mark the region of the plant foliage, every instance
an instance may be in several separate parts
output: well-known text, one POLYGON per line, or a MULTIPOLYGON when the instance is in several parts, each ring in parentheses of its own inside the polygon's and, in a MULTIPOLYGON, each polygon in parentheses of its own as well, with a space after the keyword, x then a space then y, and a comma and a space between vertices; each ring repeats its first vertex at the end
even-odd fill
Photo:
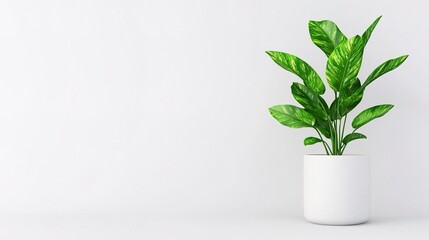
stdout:
POLYGON ((291 91, 294 98, 303 108, 291 105, 279 105, 269 108, 271 115, 282 124, 291 128, 313 128, 317 133, 319 137, 306 137, 303 145, 311 145, 322 142, 327 155, 342 155, 347 145, 352 141, 359 139, 367 139, 364 135, 355 131, 374 119, 382 117, 394 107, 390 104, 384 104, 371 107, 358 114, 352 121, 351 125, 353 129, 351 133, 345 135, 347 116, 361 101, 368 85, 383 75, 397 68, 407 59, 408 54, 388 60, 379 66, 361 83, 358 75, 361 67, 365 47, 381 17, 381 15, 369 26, 363 34, 347 38, 335 23, 329 20, 317 21, 309 21, 308 27, 311 39, 315 45, 323 51, 328 56, 326 67, 326 81, 334 93, 334 99, 329 106, 322 96, 326 89, 321 77, 308 63, 298 57, 291 54, 277 51, 266 51, 272 60, 284 69, 298 76, 304 83, 294 82, 291 87, 291 91))

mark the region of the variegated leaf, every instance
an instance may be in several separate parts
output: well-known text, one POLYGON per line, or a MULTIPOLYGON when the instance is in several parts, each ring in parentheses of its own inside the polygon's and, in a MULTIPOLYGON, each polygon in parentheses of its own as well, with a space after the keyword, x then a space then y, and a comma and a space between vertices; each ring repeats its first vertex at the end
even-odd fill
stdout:
POLYGON ((323 94, 325 91, 325 87, 323 82, 319 75, 315 71, 311 66, 301 59, 291 54, 286 53, 282 52, 272 51, 265 52, 280 66, 286 70, 295 74, 302 79, 305 85, 318 94, 323 94))
POLYGON ((329 139, 331 138, 330 128, 329 126, 330 122, 328 120, 324 120, 316 117, 316 121, 314 127, 318 129, 322 134, 324 136, 329 139))
POLYGON ((346 88, 356 79, 361 66, 362 60, 363 51, 364 47, 360 36, 356 36, 340 44, 332 53, 329 57, 326 69, 326 74, 327 80, 330 86, 334 91, 339 92, 346 88))
POLYGON ((297 107, 292 105, 279 105, 269 108, 270 113, 273 117, 282 124, 289 127, 294 128, 312 127, 315 123, 315 118, 309 113, 303 109, 297 107))
POLYGON ((364 87, 363 89, 362 87, 357 90, 351 95, 347 97, 343 98, 339 98, 340 100, 340 107, 339 105, 340 113, 340 117, 342 117, 349 113, 351 111, 359 104, 363 97, 364 91, 364 87))
POLYGON ((309 21, 309 30, 312 41, 317 46, 329 57, 330 55, 337 46, 344 41, 348 39, 340 30, 335 23, 329 20, 323 20, 321 21, 309 21))
POLYGON ((360 139, 364 139, 368 138, 364 135, 360 133, 352 133, 348 134, 348 135, 344 137, 342 141, 345 145, 354 140, 360 139))
POLYGON ((362 37, 363 44, 365 47, 370 38, 372 33, 382 16, 379 16, 368 28, 363 34, 362 37))
POLYGON ((394 107, 390 104, 384 104, 382 105, 378 105, 367 109, 362 112, 356 116, 352 122, 352 127, 356 129, 360 128, 361 127, 371 121, 375 119, 383 116, 394 107))
POLYGON ((318 138, 314 137, 308 137, 304 139, 304 145, 306 146, 315 144, 319 142, 322 142, 322 140, 318 138))
POLYGON ((345 98, 349 97, 350 96, 354 93, 360 88, 361 88, 361 83, 359 79, 360 78, 356 78, 352 80, 351 81, 349 85, 343 87, 343 92, 342 90, 341 95, 340 97, 345 98))
POLYGON ((344 88, 343 89, 338 98, 333 101, 329 111, 330 113, 331 119, 334 120, 339 119, 347 114, 356 107, 362 98, 363 96, 363 89, 358 78, 356 78, 348 87, 344 88), (336 105, 339 103, 339 106, 336 105))
POLYGON ((364 88, 368 86, 368 85, 379 77, 385 74, 386 73, 391 71, 397 68, 398 67, 407 59, 408 55, 403 55, 403 56, 396 58, 388 60, 376 68, 368 77, 362 86, 364 88))
POLYGON ((325 120, 327 120, 328 115, 327 114, 324 110, 319 101, 319 96, 306 86, 302 84, 296 82, 292 84, 291 89, 293 97, 295 98, 297 102, 301 104, 306 110, 312 114, 312 115, 317 116, 325 120))
POLYGON ((329 111, 329 107, 326 102, 323 98, 322 96, 318 96, 319 100, 319 102, 324 111, 328 113, 329 111))

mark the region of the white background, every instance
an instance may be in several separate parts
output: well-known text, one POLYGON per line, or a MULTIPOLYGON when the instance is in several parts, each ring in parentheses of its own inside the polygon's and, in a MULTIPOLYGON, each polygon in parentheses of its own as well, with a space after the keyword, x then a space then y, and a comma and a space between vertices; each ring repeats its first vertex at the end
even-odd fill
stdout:
MULTIPOLYGON (((367 89, 364 99, 354 113, 376 104, 393 103, 396 107, 383 118, 361 129, 368 139, 350 144, 346 152, 370 154, 372 158, 372 197, 373 219, 426 219, 429 214, 429 161, 427 157, 428 119, 428 87, 429 21, 427 2, 421 1, 222 1, 0 1, 0 208, 1 222, 11 224, 8 231, 0 229, 0 236, 14 237, 22 219, 30 221, 36 216, 71 216, 98 214, 135 214, 143 218, 188 218, 192 216, 245 216, 284 219, 301 223, 302 199, 302 156, 306 153, 324 153, 321 146, 303 147, 304 137, 315 134, 310 130, 295 130, 281 126, 268 113, 268 106, 294 102, 289 87, 298 78, 275 65, 263 51, 278 50, 292 53, 306 60, 324 77, 326 57, 310 40, 307 26, 308 20, 332 19, 347 36, 361 34, 378 15, 383 15, 367 46, 360 77, 364 79, 377 66, 386 60, 405 54, 411 55, 400 68, 380 78, 367 89)), ((31 225, 36 233, 43 239, 43 231, 36 225, 31 225)), ((45 226, 47 232, 51 222, 57 222, 54 217, 45 226)), ((120 228, 117 240, 122 237, 120 228)))

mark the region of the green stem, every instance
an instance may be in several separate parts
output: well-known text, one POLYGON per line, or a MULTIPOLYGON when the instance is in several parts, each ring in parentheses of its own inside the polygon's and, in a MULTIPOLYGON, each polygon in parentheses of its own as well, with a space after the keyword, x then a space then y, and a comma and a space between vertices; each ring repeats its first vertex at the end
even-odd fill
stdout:
POLYGON ((331 133, 331 141, 332 151, 331 149, 332 154, 336 155, 335 154, 335 138, 334 134, 335 134, 334 128, 330 122, 329 124, 329 130, 331 133))
POLYGON ((317 128, 314 128, 318 134, 320 138, 321 139, 327 155, 330 155, 330 153, 332 154, 331 150, 327 144, 323 138, 321 134, 318 130, 317 128), (329 152, 328 149, 329 148, 329 152))
MULTIPOLYGON (((331 145, 333 150, 335 150, 335 146, 334 148, 335 144, 334 136, 333 125, 332 121, 328 116, 329 125, 330 135, 331 145)), ((334 151, 331 150, 331 154, 334 154, 334 151)))
POLYGON ((338 147, 340 154, 341 152, 341 146, 342 142, 341 135, 342 124, 342 120, 340 117, 338 127, 338 147))
POLYGON ((345 128, 347 120, 347 114, 346 114, 344 119, 342 131, 340 139, 341 141, 341 143, 344 137, 345 128))
POLYGON ((337 124, 335 119, 333 122, 333 130, 332 128, 333 134, 332 133, 333 144, 332 146, 333 150, 333 154, 336 155, 337 155, 337 133, 336 128, 337 130, 337 124))
MULTIPOLYGON (((339 155, 341 154, 340 143, 341 145, 340 133, 339 129, 341 128, 341 120, 340 118, 339 122, 337 118, 334 122, 335 130, 335 155, 339 155)), ((335 100, 333 101, 337 101, 337 105, 335 110, 336 112, 335 117, 336 119, 339 115, 339 111, 338 96, 337 92, 334 91, 335 100)))
MULTIPOLYGON (((346 143, 342 148, 341 151, 341 155, 343 153, 347 145, 346 143)), ((354 129, 351 134, 355 133, 357 129, 354 129)))

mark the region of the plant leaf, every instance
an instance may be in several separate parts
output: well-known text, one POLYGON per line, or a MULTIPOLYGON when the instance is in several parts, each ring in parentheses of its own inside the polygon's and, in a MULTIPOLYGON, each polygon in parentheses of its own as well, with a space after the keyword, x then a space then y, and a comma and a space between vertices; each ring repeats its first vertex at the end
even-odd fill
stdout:
POLYGON ((329 123, 327 120, 324 120, 316 117, 316 121, 314 127, 318 129, 322 134, 324 136, 329 139, 331 138, 329 123))
POLYGON ((318 138, 314 137, 308 137, 304 139, 304 144, 305 146, 312 145, 319 142, 322 142, 322 140, 318 138))
POLYGON ((304 105, 314 105, 319 103, 318 95, 314 93, 311 89, 304 85, 296 82, 294 82, 291 87, 292 93, 295 99, 305 107, 304 105))
POLYGON ((342 92, 340 93, 342 98, 346 98, 354 94, 361 86, 361 84, 359 78, 352 79, 349 85, 344 87, 342 92))
POLYGON ((301 59, 293 55, 287 53, 274 51, 267 51, 266 53, 280 66, 286 70, 295 74, 302 79, 305 85, 318 94, 323 94, 325 91, 325 87, 323 82, 319 75, 315 71, 311 66, 301 59))
POLYGON ((319 101, 321 104, 321 105, 325 112, 329 112, 329 107, 326 102, 323 98, 322 96, 318 96, 319 100, 319 101))
POLYGON ((315 115, 327 121, 328 117, 328 116, 326 112, 321 108, 319 101, 319 96, 306 86, 302 84, 296 82, 292 84, 291 88, 293 97, 308 111, 314 115, 315 115))
POLYGON ((352 133, 348 134, 348 135, 344 137, 342 141, 345 145, 354 140, 360 139, 364 139, 368 138, 364 135, 360 133, 352 133))
POLYGON ((340 44, 331 54, 328 59, 326 70, 326 74, 327 80, 330 86, 334 91, 338 92, 342 92, 344 88, 348 87, 357 77, 359 71, 361 66, 362 60, 363 51, 364 47, 360 36, 356 36, 340 44))
POLYGON ((370 38, 373 31, 377 25, 382 16, 379 16, 368 28, 363 34, 362 37, 363 44, 365 47, 367 43, 370 38))
POLYGON ((363 87, 367 87, 368 85, 379 77, 385 74, 386 73, 391 71, 397 68, 398 67, 407 59, 408 55, 404 55, 397 58, 392 59, 388 60, 376 68, 368 77, 362 86, 363 87))
POLYGON ((311 20, 309 23, 309 30, 312 41, 317 46, 329 57, 336 47, 345 40, 347 40, 347 38, 340 30, 335 23, 329 20, 315 21, 311 20))
POLYGON ((297 107, 292 105, 279 105, 269 108, 270 113, 273 117, 282 124, 289 127, 294 128, 312 127, 315 123, 315 118, 309 113, 303 109, 297 107))
POLYGON ((364 88, 360 88, 351 95, 345 98, 341 97, 339 101, 340 101, 340 107, 339 105, 340 113, 341 118, 350 112, 359 104, 363 97, 364 92, 364 88))
POLYGON ((363 96, 364 89, 365 88, 361 87, 360 82, 358 78, 356 78, 356 80, 352 82, 350 86, 344 89, 342 90, 344 90, 337 99, 334 100, 331 105, 330 110, 330 116, 332 120, 334 120, 339 119, 347 114, 353 110, 360 102, 363 96), (337 111, 337 106, 338 108, 338 114, 337 111), (339 106, 336 105, 339 103, 339 106))
POLYGON ((341 113, 338 105, 339 99, 339 98, 335 99, 331 104, 329 114, 330 112, 330 119, 333 120, 340 119, 342 114, 341 115, 342 111, 341 113))
POLYGON ((390 110, 394 107, 390 104, 384 104, 382 105, 378 105, 367 109, 362 112, 356 116, 352 122, 352 127, 356 129, 360 128, 361 127, 371 121, 384 115, 390 110))

